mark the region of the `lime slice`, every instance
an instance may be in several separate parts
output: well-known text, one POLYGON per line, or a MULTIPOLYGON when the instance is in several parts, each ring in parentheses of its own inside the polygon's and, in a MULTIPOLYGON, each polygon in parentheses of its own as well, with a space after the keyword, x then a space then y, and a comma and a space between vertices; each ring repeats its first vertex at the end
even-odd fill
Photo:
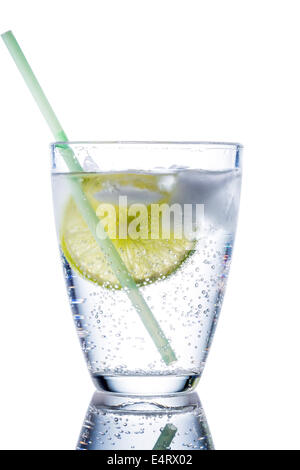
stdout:
MULTIPOLYGON (((148 238, 141 238, 135 239, 128 237, 122 240, 116 236, 112 240, 128 270, 138 285, 144 285, 166 277, 175 271, 193 250, 195 244, 185 239, 176 239, 171 235, 169 239, 151 239, 151 223, 150 204, 154 202, 161 204, 168 202, 170 195, 162 183, 162 175, 112 174, 108 175, 90 174, 82 176, 82 187, 90 203, 96 211, 101 203, 110 203, 115 207, 117 227, 119 223, 119 213, 120 209, 117 203, 117 196, 126 194, 128 198, 128 205, 134 202, 140 203, 143 201, 147 208, 147 215, 149 231, 148 238)), ((119 283, 110 266, 71 197, 66 206, 63 219, 61 234, 61 247, 66 258, 73 269, 86 279, 101 285, 119 288, 119 283)), ((128 226, 133 217, 127 215, 128 226)))

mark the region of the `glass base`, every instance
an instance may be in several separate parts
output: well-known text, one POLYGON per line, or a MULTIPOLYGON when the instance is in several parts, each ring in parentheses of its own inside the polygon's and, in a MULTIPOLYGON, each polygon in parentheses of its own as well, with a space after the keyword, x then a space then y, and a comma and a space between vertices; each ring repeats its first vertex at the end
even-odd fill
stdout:
POLYGON ((196 387, 199 381, 200 375, 172 376, 173 375, 164 376, 118 376, 94 375, 92 377, 94 383, 98 390, 133 395, 159 395, 193 391, 196 387))

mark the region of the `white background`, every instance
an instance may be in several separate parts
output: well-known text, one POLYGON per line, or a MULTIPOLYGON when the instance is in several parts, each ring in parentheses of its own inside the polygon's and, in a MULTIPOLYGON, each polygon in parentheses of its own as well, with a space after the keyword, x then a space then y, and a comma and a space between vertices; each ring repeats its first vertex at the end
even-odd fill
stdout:
MULTIPOLYGON (((13 29, 70 139, 194 140, 240 141, 244 144, 244 179, 238 231, 231 273, 223 309, 206 369, 198 389, 217 449, 300 449, 300 380, 299 376, 300 330, 299 294, 300 289, 299 220, 300 164, 299 132, 300 128, 299 0, 206 0, 106 0, 45 0, 0 0, 0 32, 13 29)), ((52 137, 1 41, 0 45, 1 223, 0 265, 1 287, 0 395, 0 445, 2 449, 73 449, 93 390, 72 323, 56 244, 50 186, 48 145, 52 137)))

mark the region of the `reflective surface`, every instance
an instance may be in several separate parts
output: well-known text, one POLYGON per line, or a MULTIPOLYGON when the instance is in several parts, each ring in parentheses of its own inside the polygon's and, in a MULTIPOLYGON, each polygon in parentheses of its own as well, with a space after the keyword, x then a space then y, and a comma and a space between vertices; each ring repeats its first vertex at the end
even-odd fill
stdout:
POLYGON ((93 397, 87 411, 77 444, 77 450, 163 450, 167 449, 174 450, 214 450, 213 443, 204 412, 197 393, 186 393, 161 396, 125 396, 114 393, 96 392, 93 397))

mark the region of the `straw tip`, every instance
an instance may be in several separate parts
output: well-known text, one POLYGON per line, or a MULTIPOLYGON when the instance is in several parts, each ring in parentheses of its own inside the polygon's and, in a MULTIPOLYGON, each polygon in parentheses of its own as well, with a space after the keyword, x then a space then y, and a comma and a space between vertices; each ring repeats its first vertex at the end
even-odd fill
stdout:
POLYGON ((176 433, 177 431, 177 427, 171 423, 167 423, 165 427, 167 429, 171 431, 176 433))
POLYGON ((12 31, 10 30, 7 31, 1 34, 2 39, 3 38, 8 35, 11 35, 12 33, 12 31))

